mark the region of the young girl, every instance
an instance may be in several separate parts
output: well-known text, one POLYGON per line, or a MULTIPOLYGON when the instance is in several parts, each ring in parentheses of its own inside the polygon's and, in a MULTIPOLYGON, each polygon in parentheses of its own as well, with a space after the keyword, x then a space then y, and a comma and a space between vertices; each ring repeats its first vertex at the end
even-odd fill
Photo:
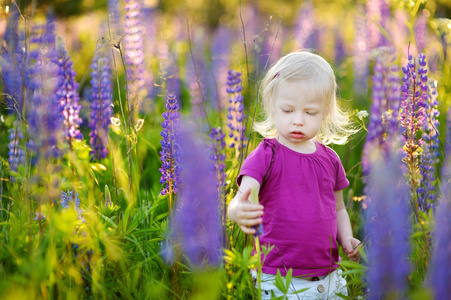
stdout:
POLYGON ((336 101, 336 82, 332 68, 322 57, 308 52, 294 52, 280 59, 268 72, 262 81, 262 99, 267 118, 254 127, 265 138, 246 159, 237 180, 240 189, 228 206, 228 217, 234 222, 247 234, 254 234, 256 226, 263 223, 264 234, 260 236, 261 244, 274 246, 273 250, 265 257, 262 269, 262 299, 270 299, 272 290, 276 296, 282 295, 273 283, 278 269, 283 276, 291 268, 293 277, 291 286, 291 293, 308 287, 308 290, 299 294, 291 294, 290 299, 335 299, 336 292, 347 295, 346 282, 340 275, 337 262, 340 260, 337 241, 351 260, 359 261, 358 246, 361 242, 353 237, 349 217, 344 204, 342 191, 349 183, 338 155, 326 145, 331 143, 344 144, 350 134, 356 131, 349 126, 348 118, 338 107, 336 101), (260 204, 250 204, 248 200, 252 188, 258 189, 260 204))

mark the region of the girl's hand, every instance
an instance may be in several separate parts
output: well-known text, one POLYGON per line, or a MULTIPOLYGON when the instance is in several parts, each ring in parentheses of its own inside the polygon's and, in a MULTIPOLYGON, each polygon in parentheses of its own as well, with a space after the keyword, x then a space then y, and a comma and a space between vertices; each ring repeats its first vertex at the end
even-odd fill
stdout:
POLYGON ((228 215, 230 220, 238 224, 243 232, 247 234, 253 234, 256 232, 255 228, 250 228, 250 227, 258 225, 262 223, 263 210, 263 206, 259 204, 252 204, 248 201, 251 190, 249 187, 244 193, 238 193, 235 197, 230 203, 228 209, 228 215))
POLYGON ((360 255, 358 247, 359 248, 361 244, 362 243, 358 240, 350 236, 343 239, 342 244, 343 251, 347 254, 349 259, 354 262, 359 262, 360 260, 360 255))

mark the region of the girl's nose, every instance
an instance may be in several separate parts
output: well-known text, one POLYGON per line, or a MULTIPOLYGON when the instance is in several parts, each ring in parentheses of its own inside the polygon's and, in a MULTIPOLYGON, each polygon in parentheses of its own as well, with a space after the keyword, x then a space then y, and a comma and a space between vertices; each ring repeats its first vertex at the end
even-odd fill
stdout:
POLYGON ((303 114, 297 114, 293 120, 293 125, 299 126, 303 126, 304 124, 304 119, 302 115, 303 114))

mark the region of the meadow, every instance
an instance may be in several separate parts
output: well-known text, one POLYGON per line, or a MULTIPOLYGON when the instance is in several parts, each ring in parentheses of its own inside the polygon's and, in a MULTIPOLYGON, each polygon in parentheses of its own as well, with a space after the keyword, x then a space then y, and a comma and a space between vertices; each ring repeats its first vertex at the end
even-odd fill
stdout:
MULTIPOLYGON (((360 263, 351 262, 343 252, 340 264, 348 284, 349 299, 449 299, 451 292, 451 166, 448 159, 451 149, 451 6, 446 0, 288 1, 194 1, 189 5, 181 1, 110 0, 106 1, 71 1, 78 13, 70 16, 58 0, 53 7, 46 1, 5 1, 0 6, 1 61, 0 134, 0 293, 2 299, 260 299, 249 270, 259 270, 258 253, 272 251, 269 245, 259 245, 257 236, 247 236, 226 217, 226 207, 238 189, 235 179, 245 158, 263 138, 251 130, 253 122, 262 118, 260 82, 266 70, 283 55, 303 48, 321 55, 332 65, 338 82, 340 103, 348 111, 359 130, 346 145, 331 147, 339 154, 351 185, 343 193, 355 236, 362 241, 360 263)), ((291 278, 278 276, 277 287, 286 294, 291 278)))

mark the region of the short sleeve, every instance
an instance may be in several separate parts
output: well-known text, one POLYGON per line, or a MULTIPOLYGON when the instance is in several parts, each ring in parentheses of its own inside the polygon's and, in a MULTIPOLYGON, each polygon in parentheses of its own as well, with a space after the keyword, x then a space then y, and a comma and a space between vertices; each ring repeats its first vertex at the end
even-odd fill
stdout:
POLYGON ((346 174, 344 168, 338 155, 335 151, 328 147, 326 147, 326 150, 334 165, 336 172, 336 181, 334 189, 334 191, 337 191, 342 190, 349 186, 349 182, 347 178, 346 179, 346 174))
POLYGON ((259 144, 257 148, 248 155, 243 164, 239 175, 236 180, 238 185, 240 185, 243 176, 250 176, 256 180, 262 185, 264 177, 270 165, 272 154, 271 143, 269 143, 265 140, 259 144))

